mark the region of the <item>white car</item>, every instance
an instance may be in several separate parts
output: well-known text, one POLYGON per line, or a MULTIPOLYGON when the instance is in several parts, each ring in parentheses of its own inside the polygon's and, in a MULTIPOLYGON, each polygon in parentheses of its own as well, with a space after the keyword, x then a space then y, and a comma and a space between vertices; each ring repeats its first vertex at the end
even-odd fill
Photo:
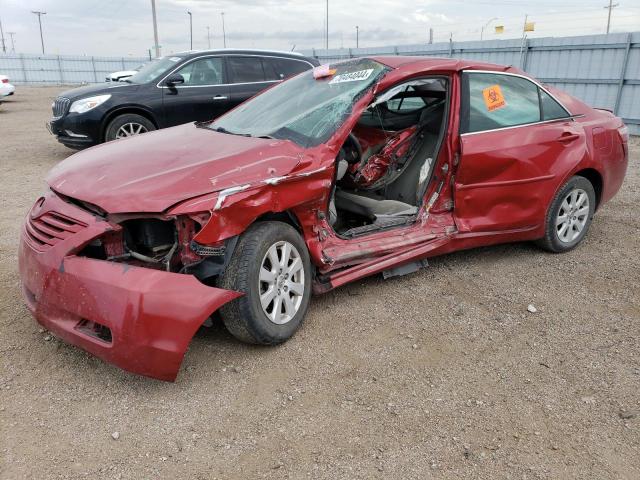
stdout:
POLYGON ((4 75, 0 75, 0 99, 7 96, 12 95, 14 94, 15 90, 15 86, 10 83, 8 77, 4 75))
POLYGON ((136 74, 144 65, 144 63, 132 70, 127 70, 114 72, 108 75, 105 79, 106 82, 115 82, 122 81, 136 74))

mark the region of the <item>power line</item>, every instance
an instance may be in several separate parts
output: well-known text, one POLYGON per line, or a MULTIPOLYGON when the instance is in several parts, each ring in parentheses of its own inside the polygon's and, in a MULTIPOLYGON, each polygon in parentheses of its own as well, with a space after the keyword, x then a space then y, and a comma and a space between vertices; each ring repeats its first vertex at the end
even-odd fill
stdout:
POLYGON ((15 53, 15 46, 14 39, 14 35, 16 35, 16 32, 8 32, 6 33, 10 36, 12 48, 12 53, 15 53))
POLYGON ((6 53, 6 46, 2 26, 1 19, 0 22, 0 42, 2 47, 3 53, 7 54, 6 53))

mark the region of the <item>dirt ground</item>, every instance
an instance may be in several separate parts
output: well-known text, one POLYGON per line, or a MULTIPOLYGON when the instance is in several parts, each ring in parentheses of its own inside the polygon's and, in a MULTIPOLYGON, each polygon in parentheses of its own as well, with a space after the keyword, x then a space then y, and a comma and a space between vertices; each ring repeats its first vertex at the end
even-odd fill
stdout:
POLYGON ((456 253, 431 260, 429 268, 409 276, 387 280, 375 276, 313 299, 304 327, 286 345, 266 348, 244 345, 234 340, 220 324, 200 331, 192 343, 176 383, 165 383, 128 374, 56 339, 39 327, 22 304, 17 271, 17 244, 22 218, 43 189, 46 171, 74 152, 58 144, 45 130, 52 99, 60 89, 19 87, 16 95, 0 108, 0 479, 312 478, 599 479, 640 479, 640 223, 640 146, 634 142, 628 176, 620 194, 598 212, 584 244, 566 255, 551 255, 525 243, 456 253), (527 305, 534 304, 538 313, 528 313, 527 305))

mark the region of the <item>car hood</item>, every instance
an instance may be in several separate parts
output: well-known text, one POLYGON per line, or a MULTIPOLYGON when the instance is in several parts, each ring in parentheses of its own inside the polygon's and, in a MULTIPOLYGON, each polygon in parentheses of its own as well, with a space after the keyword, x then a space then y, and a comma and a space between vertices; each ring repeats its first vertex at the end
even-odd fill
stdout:
POLYGON ((300 161, 302 148, 289 141, 255 138, 220 133, 204 128, 198 128, 191 124, 179 126, 103 144, 73 155, 52 169, 47 178, 47 182, 54 191, 72 198, 93 204, 110 213, 132 213, 137 212, 160 213, 183 200, 233 187, 284 175, 292 171, 300 161))
POLYGON ((60 94, 59 96, 67 98, 72 101, 90 96, 106 94, 112 94, 116 91, 134 91, 138 89, 140 85, 138 84, 131 84, 124 82, 110 83, 106 82, 101 84, 89 85, 68 90, 60 94))

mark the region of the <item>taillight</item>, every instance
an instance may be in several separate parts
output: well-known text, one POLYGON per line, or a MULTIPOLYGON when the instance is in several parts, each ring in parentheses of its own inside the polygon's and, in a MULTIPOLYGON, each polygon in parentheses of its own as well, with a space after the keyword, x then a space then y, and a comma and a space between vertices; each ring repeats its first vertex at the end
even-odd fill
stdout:
POLYGON ((2 83, 9 83, 9 79, 5 78, 3 78, 2 81, 2 83))
POLYGON ((621 138, 624 143, 628 143, 629 139, 629 131, 628 126, 624 125, 618 128, 618 132, 621 138))

